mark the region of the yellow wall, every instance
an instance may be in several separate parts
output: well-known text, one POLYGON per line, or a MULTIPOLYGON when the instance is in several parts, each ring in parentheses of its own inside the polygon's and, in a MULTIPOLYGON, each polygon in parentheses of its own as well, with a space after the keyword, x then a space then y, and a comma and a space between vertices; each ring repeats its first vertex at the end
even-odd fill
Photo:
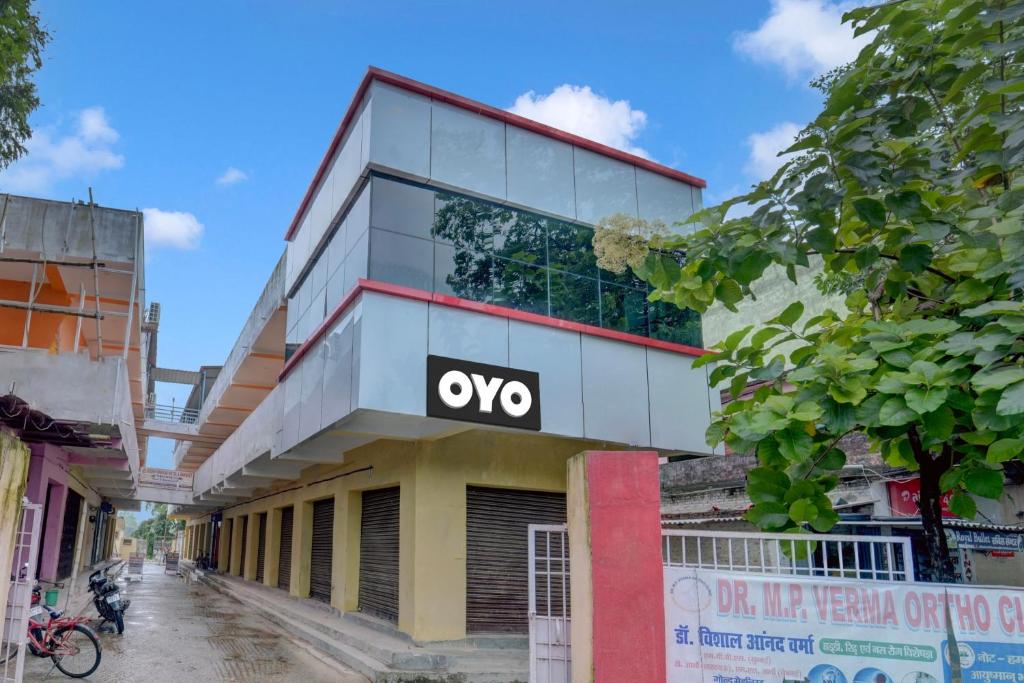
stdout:
MULTIPOLYGON (((307 470, 301 480, 281 485, 276 496, 261 492, 260 499, 223 509, 225 522, 249 516, 244 577, 252 581, 256 573, 258 513, 268 512, 264 583, 276 587, 278 575, 278 549, 281 509, 294 505, 291 593, 299 597, 308 597, 313 501, 334 497, 334 525, 332 606, 345 612, 358 609, 361 491, 396 486, 401 488, 400 519, 399 629, 419 641, 460 639, 465 637, 466 565, 466 485, 562 492, 566 490, 566 461, 572 455, 595 445, 590 443, 528 434, 474 430, 434 442, 379 441, 346 453, 342 466, 316 466, 307 470), (370 466, 372 470, 339 476, 370 466)), ((231 533, 230 574, 239 574, 240 526, 231 533)), ((189 529, 209 521, 208 515, 190 520, 189 529)))

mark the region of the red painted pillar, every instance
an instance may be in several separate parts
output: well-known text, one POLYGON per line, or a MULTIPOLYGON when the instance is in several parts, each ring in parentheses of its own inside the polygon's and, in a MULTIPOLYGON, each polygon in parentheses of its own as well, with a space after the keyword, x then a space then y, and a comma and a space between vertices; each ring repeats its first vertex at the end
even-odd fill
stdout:
POLYGON ((573 683, 663 683, 666 679, 663 573, 661 550, 660 491, 658 456, 654 451, 586 451, 571 458, 568 467, 568 504, 572 613, 571 635, 573 683))

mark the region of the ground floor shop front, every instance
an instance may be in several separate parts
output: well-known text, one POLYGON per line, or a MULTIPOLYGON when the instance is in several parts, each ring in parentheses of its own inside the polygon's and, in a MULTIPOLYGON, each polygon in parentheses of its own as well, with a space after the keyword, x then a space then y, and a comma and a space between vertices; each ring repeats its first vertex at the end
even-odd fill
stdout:
POLYGON ((320 602, 342 612, 356 612, 393 627, 418 641, 445 641, 492 636, 525 636, 527 632, 528 576, 527 525, 565 523, 566 460, 594 443, 536 435, 476 430, 429 442, 377 441, 344 454, 344 465, 311 467, 299 481, 257 493, 252 499, 189 521, 185 539, 185 557, 208 554, 218 570, 320 602))

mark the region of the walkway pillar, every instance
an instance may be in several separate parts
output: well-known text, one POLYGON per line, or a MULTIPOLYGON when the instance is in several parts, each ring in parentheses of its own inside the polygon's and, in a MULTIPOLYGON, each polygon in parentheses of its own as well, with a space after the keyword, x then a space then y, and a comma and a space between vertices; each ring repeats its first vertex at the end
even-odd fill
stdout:
POLYGON ((663 572, 661 553, 660 494, 658 455, 652 451, 587 451, 572 457, 568 463, 567 497, 569 541, 571 556, 571 603, 572 683, 616 683, 627 681, 658 683, 666 680, 666 665, 663 572))
MULTIPOLYGON (((20 567, 14 567, 14 550, 16 542, 16 534, 21 516, 22 499, 25 491, 30 462, 30 451, 13 433, 0 426, 0 565, 5 573, 10 570, 20 570, 20 567)), ((6 605, 7 593, 9 589, 9 582, 5 578, 0 583, 0 606, 6 605)))

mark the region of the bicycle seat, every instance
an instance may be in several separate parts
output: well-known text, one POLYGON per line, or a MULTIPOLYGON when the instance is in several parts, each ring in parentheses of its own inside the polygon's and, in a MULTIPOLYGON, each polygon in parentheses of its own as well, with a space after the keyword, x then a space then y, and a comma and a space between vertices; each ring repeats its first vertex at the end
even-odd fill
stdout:
POLYGON ((49 613, 52 619, 57 619, 61 617, 65 611, 61 610, 50 610, 49 613))

